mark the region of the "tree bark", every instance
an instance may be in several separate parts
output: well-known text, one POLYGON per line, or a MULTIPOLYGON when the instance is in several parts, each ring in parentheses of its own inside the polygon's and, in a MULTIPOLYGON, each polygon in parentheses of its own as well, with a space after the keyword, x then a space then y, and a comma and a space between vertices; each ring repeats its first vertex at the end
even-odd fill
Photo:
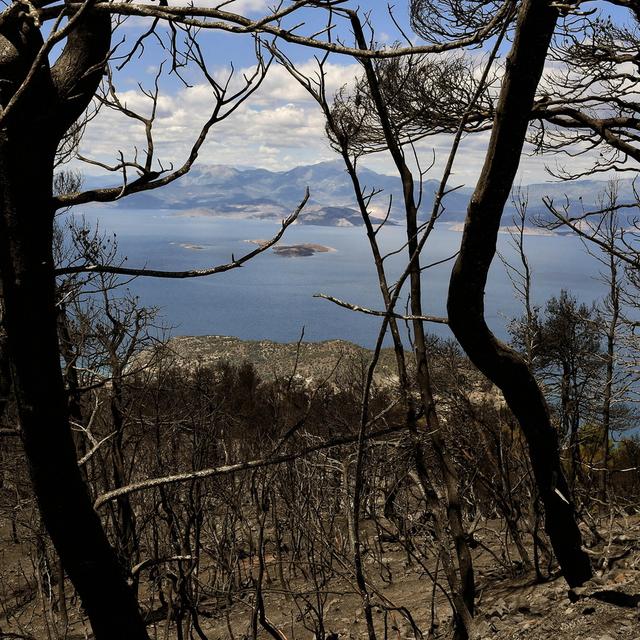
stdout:
POLYGON ((558 11, 545 0, 525 0, 521 6, 514 41, 507 62, 490 142, 481 175, 469 205, 460 251, 451 276, 448 301, 448 316, 451 329, 473 363, 502 390, 506 401, 518 420, 527 440, 534 474, 545 509, 545 527, 564 576, 571 587, 580 585, 591 577, 592 572, 588 556, 581 550, 581 537, 559 455, 557 435, 551 424, 547 404, 525 361, 514 351, 497 340, 488 328, 484 316, 484 294, 488 272, 496 251, 497 236, 504 207, 511 190, 518 167, 536 91, 558 16, 558 11))
MULTIPOLYGON (((618 272, 619 268, 618 259, 613 253, 608 253, 608 261, 609 272, 607 276, 609 287, 609 301, 608 305, 610 315, 606 330, 607 347, 606 354, 605 381, 603 393, 602 416, 602 440, 603 458, 602 465, 603 469, 600 475, 599 482, 601 499, 606 502, 608 496, 609 482, 610 435, 611 429, 611 411, 613 402, 617 344, 618 338, 618 326, 620 319, 620 284, 618 272)), ((607 230, 612 246, 615 241, 618 229, 617 224, 617 219, 612 216, 607 230)), ((614 196, 612 195, 612 205, 614 205, 614 196)))
POLYGON ((51 249, 53 214, 51 196, 53 149, 47 154, 33 153, 33 145, 23 139, 12 140, 6 131, 0 133, 0 265, 5 303, 5 322, 9 354, 23 440, 34 490, 43 520, 65 569, 81 598, 97 639, 147 640, 146 629, 133 596, 123 576, 118 562, 93 508, 79 470, 68 417, 68 405, 61 371, 57 337, 54 267, 51 249))
POLYGON ((8 349, 6 332, 4 328, 4 304, 2 292, 1 279, 0 281, 0 429, 1 427, 5 409, 9 401, 11 392, 11 379, 8 355, 8 349))

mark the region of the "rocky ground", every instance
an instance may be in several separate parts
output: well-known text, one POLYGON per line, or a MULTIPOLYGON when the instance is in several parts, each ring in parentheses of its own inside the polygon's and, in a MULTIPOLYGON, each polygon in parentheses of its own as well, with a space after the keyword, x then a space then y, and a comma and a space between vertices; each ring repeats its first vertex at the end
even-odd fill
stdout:
POLYGON ((492 638, 496 640, 526 639, 617 640, 634 640, 640 637, 640 620, 635 601, 640 599, 640 572, 635 570, 615 571, 603 578, 597 578, 582 589, 579 597, 567 591, 567 586, 561 578, 542 584, 533 584, 529 580, 518 584, 502 585, 500 589, 488 594, 486 600, 479 605, 478 633, 480 638, 492 638), (601 598, 613 594, 630 594, 630 598, 621 605, 603 602, 601 598))
MULTIPOLYGON (((538 584, 532 575, 509 575, 508 569, 479 547, 474 552, 477 588, 477 640, 640 640, 640 550, 634 523, 629 531, 611 536, 606 544, 593 544, 590 550, 598 574, 584 586, 570 591, 560 575, 538 584)), ((374 589, 374 617, 380 640, 405 640, 430 637, 438 640, 450 637, 450 610, 443 596, 437 596, 432 609, 432 582, 414 565, 408 564, 401 545, 391 542, 386 545, 382 563, 388 570, 381 581, 379 568, 370 557, 367 568, 374 589), (394 606, 408 608, 419 631, 398 611, 389 610, 394 606)), ((12 546, 4 530, 2 536, 1 575, 0 638, 30 640, 56 638, 52 630, 58 617, 56 613, 44 614, 43 584, 24 585, 25 578, 33 575, 31 558, 24 556, 26 546, 12 546)), ((326 640, 367 638, 359 599, 344 573, 326 585, 323 599, 326 640)), ((270 621, 283 632, 288 640, 313 640, 311 616, 281 590, 272 558, 268 560, 265 588, 265 609, 270 621)), ((219 606, 203 601, 203 609, 210 607, 209 614, 201 618, 202 628, 209 640, 246 640, 250 638, 251 607, 249 598, 237 597, 231 606, 219 606)), ((72 597, 69 601, 70 625, 66 640, 91 637, 77 602, 72 597)), ((161 620, 149 627, 152 638, 175 638, 172 630, 167 637, 165 621, 161 620)), ((288 585, 302 592, 306 586, 302 583, 288 585)), ((626 522, 616 522, 618 531, 623 531, 626 522)), ((270 638, 266 632, 259 631, 258 638, 270 638)))
MULTIPOLYGON (((582 587, 570 590, 562 577, 555 573, 545 582, 537 582, 533 574, 511 576, 504 564, 498 566, 492 556, 479 547, 474 552, 477 585, 476 640, 640 640, 640 529, 626 517, 613 523, 614 531, 601 531, 609 537, 606 543, 588 540, 595 570, 595 577, 582 587)), ((436 597, 435 606, 431 607, 432 585, 425 575, 408 564, 399 544, 388 543, 383 561, 389 569, 388 581, 381 582, 373 562, 369 562, 369 575, 375 587, 374 602, 407 607, 421 632, 416 632, 408 620, 397 612, 385 613, 383 607, 374 606, 374 616, 379 639, 410 640, 429 637, 440 640, 451 637, 450 609, 443 597, 436 597)), ((327 598, 325 611, 327 636, 330 640, 356 640, 367 636, 358 597, 352 592, 339 594, 337 584, 332 583, 336 593, 327 598)), ((265 600, 270 620, 285 633, 287 639, 313 639, 314 635, 305 628, 302 618, 289 599, 277 594, 277 585, 271 584, 272 594, 265 600)), ((231 638, 228 628, 235 630, 235 638, 245 638, 249 620, 246 610, 235 607, 221 619, 208 621, 207 634, 211 640, 226 640, 231 638)), ((490 544, 493 535, 478 535, 478 541, 490 544)), ((264 632, 260 638, 270 637, 264 632)))

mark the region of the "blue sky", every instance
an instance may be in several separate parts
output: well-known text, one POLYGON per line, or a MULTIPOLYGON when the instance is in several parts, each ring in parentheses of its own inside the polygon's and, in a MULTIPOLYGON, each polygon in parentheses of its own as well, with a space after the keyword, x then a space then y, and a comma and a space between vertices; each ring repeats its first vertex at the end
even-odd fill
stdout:
MULTIPOLYGON (((223 164, 260 167, 277 170, 334 159, 335 155, 326 142, 322 116, 316 104, 282 67, 274 64, 260 89, 228 119, 212 129, 198 162, 205 164, 223 164)), ((185 76, 191 86, 186 86, 174 75, 164 73, 160 81, 162 88, 155 133, 158 156, 165 166, 182 164, 201 125, 206 119, 212 103, 211 91, 201 75, 193 70, 186 70, 185 76)), ((144 131, 140 124, 106 109, 88 128, 82 146, 82 154, 109 163, 117 162, 119 152, 129 159, 144 146, 144 131)), ((210 69, 217 77, 225 77, 233 63, 238 78, 250 71, 254 62, 252 37, 217 32, 202 32, 200 41, 210 69)), ((115 76, 121 100, 142 113, 147 113, 151 105, 138 86, 151 87, 160 64, 167 55, 154 39, 147 39, 143 56, 137 57, 115 76)), ((464 140, 455 168, 453 183, 472 185, 482 164, 488 134, 479 134, 464 140)), ((378 43, 390 43, 403 38, 389 18, 386 3, 369 0, 359 4, 361 10, 370 12, 378 43)), ((327 66, 327 82, 330 93, 349 83, 360 73, 360 66, 348 57, 332 55, 327 66)), ((435 157, 435 165, 428 177, 438 178, 440 168, 446 160, 450 142, 446 135, 419 142, 418 151, 423 163, 428 165, 435 157)), ((549 180, 544 165, 556 163, 554 158, 528 157, 523 160, 519 180, 524 184, 549 180)), ((114 43, 124 39, 118 50, 124 53, 148 22, 133 17, 117 29, 114 43)), ((265 13, 270 3, 264 0, 237 0, 224 8, 257 17, 265 13)), ((300 47, 287 47, 287 52, 303 71, 311 74, 315 68, 314 51, 300 47)), ((392 173, 391 163, 385 153, 367 158, 367 166, 384 173, 392 173)), ((398 2, 394 10, 395 17, 403 25, 407 24, 407 2, 398 2)), ((318 29, 321 24, 315 12, 306 12, 307 29, 318 29)), ((572 161, 572 168, 589 163, 587 157, 572 161)), ((97 169, 84 166, 84 172, 96 174, 97 169)), ((469 55, 482 57, 484 51, 476 50, 469 55)), ((345 38, 349 37, 346 27, 343 32, 345 38)), ((159 32, 166 37, 166 28, 159 32)))

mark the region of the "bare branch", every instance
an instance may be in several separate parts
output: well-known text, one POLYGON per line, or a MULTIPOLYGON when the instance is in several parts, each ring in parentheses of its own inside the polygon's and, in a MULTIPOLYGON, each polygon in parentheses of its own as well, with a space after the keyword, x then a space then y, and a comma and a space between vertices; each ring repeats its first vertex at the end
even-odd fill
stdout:
MULTIPOLYGON (((371 49, 363 50, 357 47, 350 47, 331 40, 320 40, 313 36, 308 37, 295 33, 299 25, 293 28, 286 28, 272 23, 279 18, 278 12, 257 20, 252 20, 242 15, 223 11, 219 9, 192 5, 188 6, 156 6, 139 4, 111 3, 98 4, 95 10, 116 15, 129 15, 162 19, 187 26, 224 31, 232 33, 262 33, 277 37, 287 42, 358 58, 390 58, 402 56, 412 53, 441 53, 475 45, 482 42, 493 34, 512 13, 512 0, 506 0, 492 15, 488 21, 470 34, 456 40, 425 45, 415 45, 410 47, 371 49)), ((301 4, 318 8, 326 8, 326 3, 317 3, 305 2, 301 4)), ((71 11, 79 5, 70 2, 67 6, 71 11)))
MULTIPOLYGON (((297 459, 316 452, 335 447, 351 444, 358 441, 359 435, 352 435, 337 437, 321 443, 293 452, 269 458, 258 459, 239 463, 168 476, 143 480, 105 493, 97 498, 93 506, 97 510, 107 503, 122 496, 127 495, 149 489, 192 480, 203 479, 279 464, 297 459)), ((386 436, 404 430, 405 426, 396 426, 370 432, 366 437, 371 438, 386 436)))
POLYGON ((241 267, 251 259, 269 249, 279 241, 289 226, 295 222, 309 198, 309 191, 307 187, 304 198, 295 211, 286 219, 282 222, 281 229, 269 240, 261 244, 257 248, 237 259, 233 258, 231 262, 213 267, 202 269, 197 269, 182 271, 170 271, 141 268, 132 268, 113 266, 106 264, 92 264, 60 268, 56 270, 56 276, 83 273, 107 273, 117 275, 137 276, 177 279, 182 279, 208 276, 224 272, 241 267))
POLYGON ((443 317, 424 315, 415 316, 398 314, 392 311, 386 311, 374 310, 341 300, 337 298, 326 294, 317 293, 312 297, 325 299, 341 307, 354 311, 360 312, 369 315, 380 317, 391 317, 402 320, 408 321, 412 321, 416 320, 441 324, 448 324, 447 318, 443 317))

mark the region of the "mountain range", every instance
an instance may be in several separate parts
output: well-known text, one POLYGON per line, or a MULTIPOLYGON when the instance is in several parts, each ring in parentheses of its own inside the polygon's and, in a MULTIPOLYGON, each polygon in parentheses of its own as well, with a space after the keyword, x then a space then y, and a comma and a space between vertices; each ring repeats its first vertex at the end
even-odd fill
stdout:
MULTIPOLYGON (((298 220, 300 224, 335 226, 352 226, 362 224, 349 177, 341 161, 337 160, 298 167, 285 171, 270 171, 265 169, 239 168, 223 165, 199 166, 177 181, 156 191, 138 193, 118 201, 117 207, 133 209, 170 209, 183 216, 212 216, 263 219, 281 219, 289 215, 299 204, 308 186, 310 191, 310 198, 298 220)), ((598 203, 607 183, 601 180, 583 180, 569 183, 539 183, 523 187, 528 193, 528 216, 548 218, 549 214, 541 199, 545 196, 551 197, 558 206, 567 205, 571 215, 579 214, 583 209, 600 208, 598 203)), ((385 216, 391 196, 390 224, 395 224, 402 219, 402 190, 399 178, 378 173, 363 167, 359 172, 361 184, 368 191, 374 189, 380 192, 372 201, 369 209, 370 215, 380 218, 385 216)), ((444 221, 454 223, 464 220, 468 202, 473 190, 472 185, 452 190, 444 199, 444 221)), ((424 180, 422 187, 422 210, 425 217, 430 214, 439 180, 424 180)), ((619 201, 625 203, 635 202, 631 180, 619 180, 619 201)), ((515 210, 513 204, 509 202, 503 220, 509 225, 515 210)), ((636 215, 636 209, 628 209, 626 215, 632 217, 636 215)))

